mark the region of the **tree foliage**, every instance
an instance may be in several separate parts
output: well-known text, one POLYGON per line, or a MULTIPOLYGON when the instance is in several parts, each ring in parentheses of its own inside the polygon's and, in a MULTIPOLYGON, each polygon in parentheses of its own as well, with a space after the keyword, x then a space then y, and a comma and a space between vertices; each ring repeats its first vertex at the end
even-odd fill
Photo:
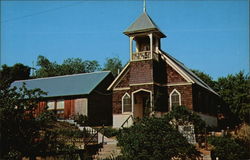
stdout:
POLYGON ((98 62, 94 60, 92 61, 86 60, 84 61, 80 58, 69 58, 65 60, 64 60, 62 64, 57 64, 56 62, 52 62, 44 56, 38 56, 37 62, 37 66, 41 67, 40 68, 36 70, 36 77, 47 77, 64 75, 82 73, 86 73, 93 72, 99 70, 100 70, 100 66, 98 62))
MULTIPOLYGON (((20 88, 1 88, 0 93, 0 155, 0 159, 20 159, 24 156, 29 157, 34 157, 38 154, 42 155, 48 152, 52 152, 56 154, 58 152, 64 151, 68 153, 74 153, 76 147, 65 142, 60 140, 61 132, 55 131, 53 129, 53 125, 51 125, 55 123, 55 115, 53 112, 45 110, 40 115, 36 116, 36 111, 38 102, 41 97, 45 93, 39 89, 28 90, 24 85, 20 88)), ((74 133, 79 133, 79 131, 74 131, 74 133)), ((71 154, 67 155, 70 156, 71 154)))
POLYGON ((221 77, 216 81, 213 80, 209 75, 204 73, 197 70, 192 70, 195 74, 212 88, 217 92, 225 103, 220 107, 224 107, 219 109, 226 111, 227 106, 232 114, 229 113, 231 119, 235 122, 238 117, 242 122, 245 122, 250 123, 250 77, 249 75, 245 75, 244 72, 240 71, 240 72, 233 75, 231 74, 226 77, 221 77))
POLYGON ((215 89, 216 81, 213 80, 211 76, 205 73, 198 70, 190 70, 196 75, 210 87, 214 89, 215 89))
POLYGON ((45 93, 39 89, 29 90, 24 86, 18 90, 15 88, 1 88, 0 93, 0 126, 1 126, 0 130, 1 132, 0 137, 1 157, 7 156, 7 157, 15 159, 15 156, 19 156, 26 153, 26 152, 31 150, 35 150, 36 146, 35 142, 39 137, 39 131, 40 127, 34 116, 34 112, 37 106, 37 104, 41 94, 45 93))
POLYGON ((217 87, 217 91, 229 107, 232 112, 243 121, 246 122, 250 123, 250 76, 248 75, 244 75, 244 72, 240 72, 234 75, 228 75, 227 77, 223 77, 219 78, 216 87, 217 87))
POLYGON ((152 118, 145 118, 136 123, 130 128, 124 128, 117 137, 119 143, 122 147, 122 152, 125 159, 138 160, 142 160, 140 159, 147 160, 169 160, 173 158, 173 157, 177 158, 186 159, 188 158, 193 159, 197 158, 199 156, 199 152, 195 148, 194 146, 188 143, 186 138, 185 138, 171 125, 169 123, 168 119, 162 118, 150 117, 152 118))
POLYGON ((30 70, 31 68, 20 63, 18 63, 12 66, 2 65, 2 69, 0 71, 0 86, 12 84, 11 83, 16 80, 20 80, 29 79, 30 77, 30 70))
POLYGON ((105 63, 104 66, 103 70, 107 70, 111 71, 114 76, 117 76, 118 75, 118 71, 121 71, 123 67, 122 68, 122 63, 120 59, 117 57, 113 57, 115 58, 107 58, 105 63))
POLYGON ((242 145, 242 143, 241 143, 235 139, 228 137, 210 137, 209 139, 209 143, 213 145, 214 147, 212 150, 211 155, 214 160, 216 156, 217 157, 220 159, 225 160, 248 159, 250 156, 248 149, 247 151, 247 146, 242 145))
POLYGON ((203 134, 205 130, 206 126, 205 122, 196 114, 187 109, 187 107, 183 106, 177 106, 173 107, 172 111, 168 112, 165 116, 165 118, 166 118, 173 123, 175 123, 175 125, 186 125, 190 124, 190 123, 194 125, 194 129, 196 134, 203 134))

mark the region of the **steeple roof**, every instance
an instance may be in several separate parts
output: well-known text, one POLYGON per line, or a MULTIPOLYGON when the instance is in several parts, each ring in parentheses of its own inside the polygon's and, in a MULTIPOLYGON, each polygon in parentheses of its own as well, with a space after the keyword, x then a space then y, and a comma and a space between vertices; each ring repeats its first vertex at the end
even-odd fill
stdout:
POLYGON ((145 32, 151 31, 159 33, 161 37, 166 37, 160 30, 158 27, 148 15, 146 12, 142 12, 144 13, 131 25, 124 31, 124 34, 129 35, 136 33, 145 32))

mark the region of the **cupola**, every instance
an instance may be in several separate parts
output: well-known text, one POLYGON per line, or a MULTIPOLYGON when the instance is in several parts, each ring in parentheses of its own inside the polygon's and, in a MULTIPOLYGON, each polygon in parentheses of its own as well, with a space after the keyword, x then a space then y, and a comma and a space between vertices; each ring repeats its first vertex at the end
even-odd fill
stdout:
POLYGON ((135 61, 153 59, 157 57, 157 53, 159 53, 160 47, 160 40, 161 38, 165 38, 167 36, 163 33, 162 33, 158 27, 148 15, 145 9, 144 10, 144 11, 140 17, 130 26, 124 31, 125 35, 129 36, 130 40, 130 61, 135 61))

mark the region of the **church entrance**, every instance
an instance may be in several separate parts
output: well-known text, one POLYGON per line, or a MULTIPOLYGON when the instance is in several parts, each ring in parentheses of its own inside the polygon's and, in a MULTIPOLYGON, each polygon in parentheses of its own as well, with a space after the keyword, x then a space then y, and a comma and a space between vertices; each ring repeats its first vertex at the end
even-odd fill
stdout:
POLYGON ((134 117, 136 118, 140 118, 145 117, 150 115, 151 109, 151 92, 149 91, 143 90, 139 90, 137 91, 133 93, 132 92, 133 98, 133 107, 134 117))

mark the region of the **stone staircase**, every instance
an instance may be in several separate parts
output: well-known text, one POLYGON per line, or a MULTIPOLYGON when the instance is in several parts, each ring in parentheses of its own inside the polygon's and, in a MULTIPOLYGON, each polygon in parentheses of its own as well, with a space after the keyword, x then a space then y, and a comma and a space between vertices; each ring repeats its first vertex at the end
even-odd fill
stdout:
POLYGON ((210 151, 203 149, 198 150, 201 152, 202 160, 212 160, 211 157, 211 151, 210 151))
POLYGON ((93 160, 101 160, 107 158, 114 158, 120 155, 121 155, 121 150, 119 146, 117 146, 117 140, 114 138, 109 138, 105 137, 104 140, 103 148, 101 148, 97 154, 93 156, 93 160))
MULTIPOLYGON (((102 143, 102 139, 104 142, 103 147, 99 149, 99 150, 96 155, 94 155, 92 156, 93 160, 101 160, 107 158, 114 158, 120 155, 121 155, 121 151, 120 147, 117 146, 118 141, 114 138, 108 138, 102 134, 103 133, 98 132, 98 139, 97 143, 99 144, 102 143)), ((81 131, 85 129, 86 130, 93 132, 94 129, 90 127, 83 127, 78 124, 73 120, 59 120, 62 121, 67 122, 74 125, 78 127, 81 131)), ((81 148, 84 149, 84 145, 82 145, 81 148)))

